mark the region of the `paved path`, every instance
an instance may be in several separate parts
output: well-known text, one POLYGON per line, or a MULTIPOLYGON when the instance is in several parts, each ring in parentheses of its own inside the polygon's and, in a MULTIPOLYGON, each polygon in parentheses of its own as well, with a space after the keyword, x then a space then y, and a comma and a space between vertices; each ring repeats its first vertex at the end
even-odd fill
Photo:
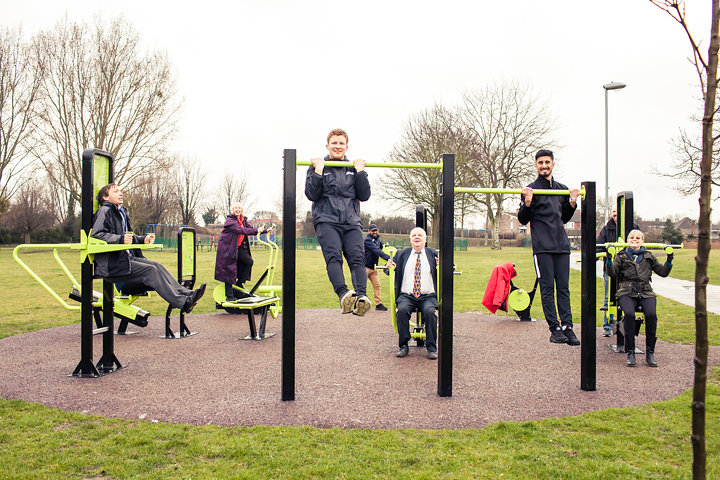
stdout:
MULTIPOLYGON (((693 307, 695 306, 695 296, 694 282, 679 279, 671 277, 663 278, 653 273, 652 280, 653 289, 657 294, 684 304, 693 307)), ((714 285, 707 285, 707 309, 709 313, 720 314, 720 286, 714 285)), ((579 251, 571 253, 571 267, 580 270, 581 268, 579 251)), ((596 264, 596 272, 598 277, 602 278, 602 263, 598 261, 596 264)))

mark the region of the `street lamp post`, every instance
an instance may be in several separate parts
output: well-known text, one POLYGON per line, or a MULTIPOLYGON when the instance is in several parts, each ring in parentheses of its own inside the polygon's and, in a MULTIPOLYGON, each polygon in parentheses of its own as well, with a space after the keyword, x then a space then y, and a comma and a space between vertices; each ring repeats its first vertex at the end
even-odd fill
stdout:
POLYGON ((619 90, 625 88, 626 84, 618 82, 612 82, 607 84, 603 85, 605 92, 605 191, 604 220, 606 224, 609 218, 609 179, 608 156, 608 90, 619 90))

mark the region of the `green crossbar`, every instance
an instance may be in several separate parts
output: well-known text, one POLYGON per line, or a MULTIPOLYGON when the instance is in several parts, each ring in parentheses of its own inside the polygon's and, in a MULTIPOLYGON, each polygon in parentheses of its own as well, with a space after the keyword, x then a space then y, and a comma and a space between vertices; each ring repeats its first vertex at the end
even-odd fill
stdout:
MULTIPOLYGON (((456 187, 454 190, 455 193, 474 193, 497 194, 522 194, 522 189, 510 189, 463 187, 456 187)), ((570 195, 570 190, 540 189, 533 189, 533 195, 570 195)), ((580 187, 580 196, 584 198, 586 193, 585 187, 580 187)))
MULTIPOLYGON (((367 167, 392 168, 414 168, 437 169, 443 169, 442 163, 421 163, 387 162, 367 162, 365 166, 367 167)), ((331 167, 351 167, 353 166, 352 162, 346 161, 325 161, 324 165, 331 167)), ((297 160, 297 166, 311 166, 312 164, 310 160, 297 160)))

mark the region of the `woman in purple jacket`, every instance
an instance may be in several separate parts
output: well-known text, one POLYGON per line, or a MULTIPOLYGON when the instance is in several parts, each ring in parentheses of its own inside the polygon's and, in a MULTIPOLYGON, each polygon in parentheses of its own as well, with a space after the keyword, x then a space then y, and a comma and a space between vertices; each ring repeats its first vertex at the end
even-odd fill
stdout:
POLYGON ((252 226, 244 215, 244 208, 239 204, 234 204, 231 209, 231 214, 227 216, 218 244, 215 269, 215 279, 225 284, 225 293, 229 303, 249 295, 233 288, 233 284, 242 287, 244 282, 250 280, 253 261, 250 252, 248 237, 271 231, 263 226, 257 229, 252 226))

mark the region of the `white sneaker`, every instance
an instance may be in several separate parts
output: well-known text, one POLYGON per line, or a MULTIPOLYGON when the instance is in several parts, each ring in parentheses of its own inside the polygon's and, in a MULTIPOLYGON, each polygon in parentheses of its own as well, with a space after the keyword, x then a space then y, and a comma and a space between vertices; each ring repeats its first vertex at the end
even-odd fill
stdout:
POLYGON ((343 314, 352 313, 355 307, 357 297, 356 296, 356 292, 353 290, 348 290, 340 299, 340 303, 341 309, 343 314))
POLYGON ((358 298, 352 311, 353 314, 360 316, 364 316, 367 311, 371 309, 371 301, 367 296, 363 295, 358 298))

